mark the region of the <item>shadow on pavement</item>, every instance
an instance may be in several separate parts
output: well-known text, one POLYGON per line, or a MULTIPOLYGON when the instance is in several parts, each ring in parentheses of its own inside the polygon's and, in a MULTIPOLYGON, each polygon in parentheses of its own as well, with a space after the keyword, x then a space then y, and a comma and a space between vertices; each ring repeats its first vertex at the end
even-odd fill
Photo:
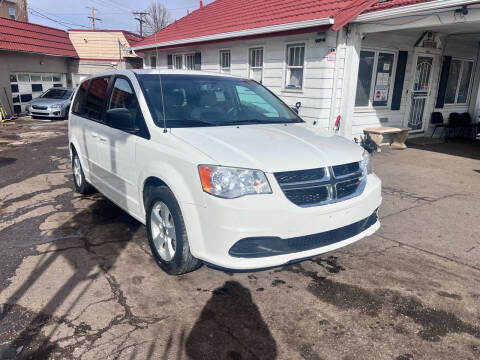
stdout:
POLYGON ((228 281, 221 287, 214 290, 211 299, 207 302, 186 341, 186 353, 192 360, 209 359, 230 359, 234 360, 257 359, 269 360, 277 358, 277 350, 276 343, 263 319, 257 306, 253 303, 250 291, 239 283, 235 281, 228 281))
POLYGON ((435 152, 449 155, 462 157, 476 160, 480 160, 480 141, 476 140, 456 139, 458 140, 449 140, 449 142, 438 142, 438 139, 417 138, 419 139, 412 139, 408 140, 407 145, 410 148, 432 152, 435 152))
POLYGON ((142 319, 133 315, 115 278, 109 271, 132 237, 141 224, 127 214, 108 200, 101 198, 54 230, 50 237, 57 239, 50 247, 39 256, 39 260, 35 268, 24 282, 10 297, 0 313, 0 334, 14 336, 6 339, 9 344, 6 348, 0 346, 0 359, 21 358, 46 359, 55 354, 61 358, 70 358, 75 348, 87 343, 93 343, 114 326, 122 323, 137 327, 147 326, 152 321, 156 323, 156 319, 142 319), (122 306, 123 313, 114 317, 106 327, 93 331, 87 323, 73 324, 70 313, 80 302, 96 279, 101 276, 106 279, 113 295, 114 300, 122 306), (66 259, 74 271, 43 307, 39 312, 33 312, 17 304, 46 272, 50 271, 59 257, 66 259), (74 329, 74 334, 61 339, 64 342, 72 342, 72 346, 62 347, 50 339, 62 324, 74 329), (53 315, 60 307, 64 307, 68 303, 67 309, 62 309, 62 318, 53 315), (74 291, 78 295, 72 300, 71 295, 74 291), (72 234, 78 234, 77 239, 72 239, 72 234), (11 331, 14 322, 17 331, 11 331))

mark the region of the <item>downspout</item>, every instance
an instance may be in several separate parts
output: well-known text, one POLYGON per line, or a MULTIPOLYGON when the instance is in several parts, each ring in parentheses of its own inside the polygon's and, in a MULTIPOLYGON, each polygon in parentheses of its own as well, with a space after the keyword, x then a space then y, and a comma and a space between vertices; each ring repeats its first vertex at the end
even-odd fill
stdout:
POLYGON ((342 34, 343 28, 337 31, 336 42, 336 57, 335 61, 333 78, 332 93, 330 109, 330 114, 328 130, 334 133, 335 121, 337 116, 336 112, 337 104, 338 83, 339 67, 339 58, 340 50, 343 51, 344 47, 340 48, 340 37, 342 34))

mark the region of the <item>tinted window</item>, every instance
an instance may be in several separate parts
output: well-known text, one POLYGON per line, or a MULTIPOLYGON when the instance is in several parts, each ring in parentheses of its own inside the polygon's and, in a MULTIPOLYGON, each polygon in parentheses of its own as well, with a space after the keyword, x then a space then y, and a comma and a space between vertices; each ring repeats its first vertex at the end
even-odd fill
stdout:
POLYGON ((78 87, 77 94, 75 98, 75 100, 72 107, 72 113, 74 113, 80 115, 84 113, 84 109, 83 106, 87 91, 89 82, 90 81, 86 80, 78 87))
POLYGON ((134 91, 127 80, 123 78, 116 78, 112 91, 112 92, 108 107, 108 110, 113 109, 117 109, 122 108, 127 109, 130 113, 133 119, 135 119, 137 128, 142 132, 146 131, 146 128, 137 99, 135 95, 134 91))
POLYGON ((42 84, 32 84, 32 92, 39 92, 43 91, 43 87, 42 84))
POLYGON ((90 118, 96 120, 101 120, 104 109, 110 77, 103 77, 101 78, 92 79, 85 105, 85 115, 90 118))
POLYGON ((227 77, 212 76, 162 75, 160 80, 160 75, 140 75, 139 79, 151 113, 158 126, 164 126, 164 110, 168 127, 190 127, 284 123, 303 122, 300 118, 283 102, 261 85, 253 81, 227 77))
POLYGON ((32 94, 21 94, 21 99, 22 103, 24 102, 28 102, 32 100, 32 94))

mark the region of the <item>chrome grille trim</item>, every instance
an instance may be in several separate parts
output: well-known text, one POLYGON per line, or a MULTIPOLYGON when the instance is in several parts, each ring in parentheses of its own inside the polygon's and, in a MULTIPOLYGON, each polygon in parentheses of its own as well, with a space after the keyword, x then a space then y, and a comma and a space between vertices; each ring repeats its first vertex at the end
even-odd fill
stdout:
POLYGON ((366 170, 363 162, 357 162, 317 169, 302 170, 289 172, 275 173, 274 175, 286 198, 296 205, 302 207, 306 207, 321 206, 347 200, 358 196, 363 193, 366 185, 366 170), (309 181, 286 182, 281 180, 288 179, 299 179, 305 176, 301 173, 312 173, 316 171, 317 175, 323 172, 324 177, 316 179, 311 179, 307 177, 309 181), (342 185, 346 185, 355 181, 359 182, 354 191, 349 192, 348 187, 339 187, 342 185), (318 203, 310 203, 312 199, 317 197, 321 199, 318 203), (314 189, 319 189, 316 193, 314 189), (287 177, 283 176, 288 173, 287 177))

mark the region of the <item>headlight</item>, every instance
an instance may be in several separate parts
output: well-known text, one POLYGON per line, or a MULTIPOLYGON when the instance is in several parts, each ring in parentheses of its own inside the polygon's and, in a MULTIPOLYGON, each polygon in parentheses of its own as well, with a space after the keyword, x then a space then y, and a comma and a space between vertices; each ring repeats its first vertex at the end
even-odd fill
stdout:
POLYGON ((248 169, 234 168, 215 166, 200 165, 198 168, 203 190, 208 193, 218 197, 231 199, 251 194, 269 194, 273 192, 265 175, 262 171, 248 169))
POLYGON ((364 167, 368 175, 373 173, 372 165, 371 156, 369 152, 365 150, 363 154, 363 159, 364 167))
POLYGON ((62 107, 62 105, 60 104, 55 104, 50 107, 53 109, 61 109, 62 107))

